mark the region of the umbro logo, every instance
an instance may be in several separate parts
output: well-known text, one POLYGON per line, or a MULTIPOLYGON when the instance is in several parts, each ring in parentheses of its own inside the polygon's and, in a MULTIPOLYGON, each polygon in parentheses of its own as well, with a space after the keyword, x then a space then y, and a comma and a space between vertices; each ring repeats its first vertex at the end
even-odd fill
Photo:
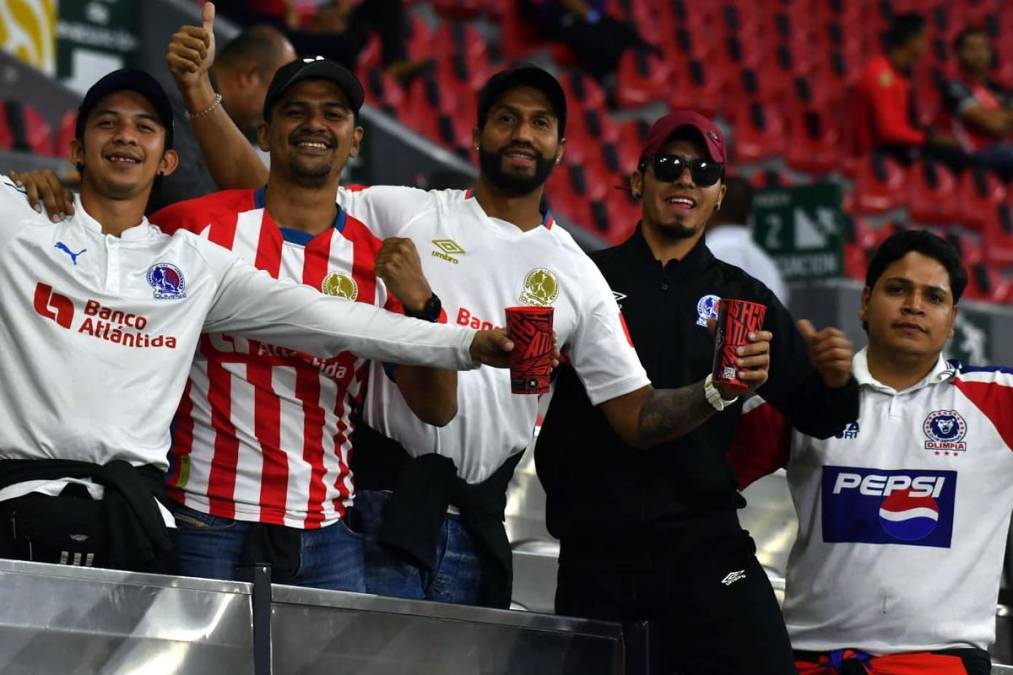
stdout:
POLYGON ((727 587, 740 580, 746 577, 744 570, 740 570, 731 572, 722 579, 721 583, 727 587))
POLYGON ((622 301, 628 297, 627 294, 615 291, 611 291, 620 309, 622 309, 622 301))
POLYGON ((453 256, 465 255, 466 251, 454 241, 450 239, 432 240, 432 242, 437 249, 432 251, 432 256, 445 260, 453 264, 458 264, 459 260, 453 256))

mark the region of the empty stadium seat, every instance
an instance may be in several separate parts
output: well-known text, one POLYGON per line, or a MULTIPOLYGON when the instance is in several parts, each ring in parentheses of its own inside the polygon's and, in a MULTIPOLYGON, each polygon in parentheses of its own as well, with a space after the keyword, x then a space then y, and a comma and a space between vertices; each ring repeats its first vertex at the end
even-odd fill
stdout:
POLYGON ((616 102, 621 107, 637 107, 663 99, 669 86, 670 70, 668 62, 657 56, 649 55, 641 50, 627 50, 620 59, 617 70, 616 93, 616 102))
POLYGON ((47 155, 51 155, 53 151, 50 126, 36 109, 30 105, 16 100, 9 100, 4 103, 6 125, 10 134, 10 149, 25 152, 47 155))
POLYGON ((841 155, 840 128, 825 115, 814 109, 793 106, 789 119, 790 133, 785 150, 785 160, 790 167, 796 170, 813 174, 826 174, 837 168, 841 155))
POLYGON ((736 162, 746 164, 765 160, 783 154, 787 135, 782 115, 777 107, 754 101, 739 108, 735 114, 731 144, 731 149, 736 162))
POLYGON ((926 224, 949 224, 959 222, 961 213, 961 205, 957 198, 957 180, 952 171, 940 162, 929 159, 912 164, 908 171, 908 203, 911 219, 916 222, 926 224))
POLYGON ((997 207, 1002 204, 1007 194, 1007 190, 1004 184, 992 172, 977 168, 972 168, 964 171, 960 178, 957 199, 960 209, 959 215, 962 223, 967 227, 979 231, 984 230, 986 221, 994 216, 997 207))
POLYGON ((885 212, 906 205, 907 197, 905 179, 906 172, 895 160, 880 154, 871 154, 857 164, 855 179, 852 192, 845 201, 853 214, 872 214, 885 212))

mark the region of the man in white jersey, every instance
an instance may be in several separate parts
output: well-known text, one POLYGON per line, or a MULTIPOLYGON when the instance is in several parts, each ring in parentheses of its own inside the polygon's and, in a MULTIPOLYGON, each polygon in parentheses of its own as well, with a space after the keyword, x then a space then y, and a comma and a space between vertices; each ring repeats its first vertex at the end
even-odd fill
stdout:
MULTIPOLYGON (((475 327, 503 325, 505 307, 523 304, 555 307, 554 327, 591 396, 623 438, 642 448, 688 431, 715 413, 705 395, 703 382, 676 390, 653 390, 625 334, 618 306, 596 267, 540 206, 545 179, 563 154, 566 106, 561 86, 547 71, 527 66, 495 75, 481 91, 474 141, 481 154, 481 174, 473 196, 463 191, 423 191, 395 186, 339 191, 338 201, 348 213, 377 229, 377 235, 410 238, 422 254, 424 273, 437 297, 429 310, 458 325, 475 327)), ((380 365, 373 366, 363 417, 377 433, 355 437, 356 512, 366 536, 367 591, 380 594, 507 607, 510 599, 511 555, 503 524, 506 486, 522 450, 531 442, 537 409, 536 397, 511 395, 508 378, 458 377, 458 417, 441 429, 419 422, 380 365)), ((226 116, 213 110, 195 130, 205 152, 231 152, 236 161, 214 175, 220 186, 249 187, 262 184, 267 176, 226 116)), ((743 353, 743 374, 754 387, 765 381, 769 333, 761 331, 743 353)), ((194 108, 211 101, 195 96, 194 108)))
POLYGON ((954 248, 927 231, 904 231, 886 239, 870 262, 859 315, 868 333, 868 346, 854 356, 854 372, 860 387, 860 417, 837 436, 821 440, 794 431, 772 407, 756 398, 744 418, 730 456, 741 486, 784 464, 799 523, 799 533, 789 558, 783 612, 801 674, 845 672, 878 673, 989 674, 988 648, 995 639, 995 606, 1013 497, 1013 372, 1003 368, 971 368, 942 358, 942 347, 951 336, 958 303, 968 279, 954 248))
POLYGON ((184 231, 170 238, 149 224, 142 214, 157 175, 170 174, 179 161, 172 149, 172 112, 164 91, 148 74, 137 71, 115 71, 92 86, 82 102, 69 155, 84 176, 74 218, 55 223, 29 209, 23 190, 5 177, 0 186, 0 370, 4 375, 0 393, 0 499, 3 511, 0 545, 5 556, 132 569, 166 569, 172 546, 164 525, 173 521, 153 500, 166 466, 170 422, 183 390, 188 366, 202 331, 232 333, 324 357, 352 349, 363 356, 439 367, 472 368, 477 361, 504 365, 511 344, 502 334, 437 327, 357 303, 342 302, 296 284, 280 282, 235 258, 221 247, 184 231))

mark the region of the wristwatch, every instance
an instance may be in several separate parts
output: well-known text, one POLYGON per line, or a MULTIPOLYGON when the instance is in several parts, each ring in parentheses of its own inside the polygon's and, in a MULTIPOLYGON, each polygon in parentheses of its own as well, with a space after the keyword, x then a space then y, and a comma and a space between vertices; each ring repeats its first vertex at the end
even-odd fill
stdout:
POLYGON ((731 399, 723 399, 721 393, 713 383, 712 375, 709 373, 704 382, 704 391, 706 399, 711 406, 717 411, 721 411, 735 403, 738 399, 738 396, 731 399))
POLYGON ((439 319, 442 311, 442 304, 440 299, 434 292, 419 312, 414 312, 405 307, 405 316, 436 323, 439 319))

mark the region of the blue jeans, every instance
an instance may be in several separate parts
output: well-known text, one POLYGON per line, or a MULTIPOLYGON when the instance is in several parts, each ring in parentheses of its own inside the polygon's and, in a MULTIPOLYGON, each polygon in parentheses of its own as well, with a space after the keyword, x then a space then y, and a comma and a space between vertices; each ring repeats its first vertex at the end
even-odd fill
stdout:
MULTIPOLYGON (((209 515, 179 504, 173 504, 172 509, 176 518, 180 575, 226 580, 241 580, 235 567, 240 563, 246 535, 251 523, 209 515)), ((318 529, 302 530, 298 569, 294 578, 282 580, 287 584, 332 590, 365 592, 365 585, 362 536, 352 531, 343 520, 332 525, 318 529)))
POLYGON ((362 490, 356 492, 354 510, 364 538, 366 589, 368 593, 404 598, 473 605, 479 604, 481 583, 487 564, 458 516, 448 514, 442 526, 433 571, 428 571, 409 562, 378 542, 379 533, 383 522, 383 510, 391 495, 389 491, 362 490))

